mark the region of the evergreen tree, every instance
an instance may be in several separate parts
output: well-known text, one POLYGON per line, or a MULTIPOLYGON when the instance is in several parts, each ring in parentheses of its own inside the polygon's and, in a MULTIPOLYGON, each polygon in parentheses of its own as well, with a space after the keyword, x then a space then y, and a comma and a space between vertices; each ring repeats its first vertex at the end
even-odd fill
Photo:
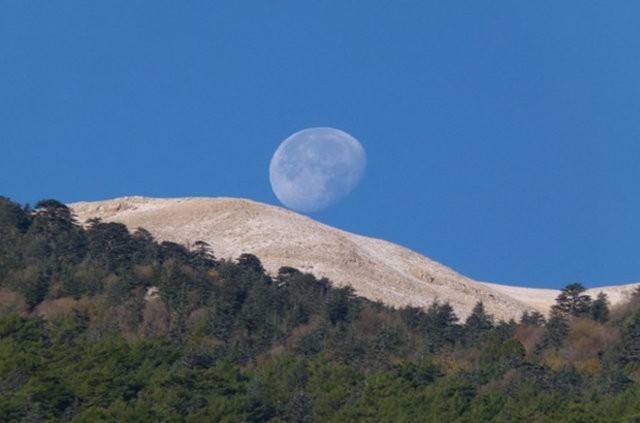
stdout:
POLYGON ((525 311, 522 316, 520 322, 521 324, 539 327, 544 326, 545 322, 544 315, 537 311, 530 312, 525 311))
POLYGON ((160 282, 160 295, 171 317, 171 328, 172 334, 179 342, 183 342, 186 329, 186 320, 194 306, 189 300, 189 289, 191 284, 190 277, 178 263, 171 263, 165 264, 160 282))
POLYGON ((259 258, 253 254, 247 253, 243 253, 237 258, 237 263, 241 268, 253 271, 259 274, 264 274, 265 270, 259 258))
POLYGON ((597 297, 597 298, 593 303, 591 309, 591 316, 596 322, 604 323, 609 320, 610 311, 609 310, 609 302, 606 293, 600 292, 597 297))
POLYGON ((591 310, 591 296, 584 294, 585 289, 581 283, 573 283, 564 287, 559 295, 556 299, 556 303, 553 307, 554 309, 563 314, 578 317, 588 315, 591 310))
POLYGON ((143 228, 139 227, 132 235, 132 239, 134 246, 132 257, 133 261, 137 264, 155 264, 159 254, 158 249, 158 245, 150 232, 143 228))
POLYGON ((481 339, 487 332, 493 328, 494 320, 493 316, 486 313, 483 304, 480 300, 474 307, 471 313, 466 320, 464 325, 465 339, 467 343, 474 343, 481 339))
POLYGON ((569 327, 568 320, 565 313, 561 312, 559 309, 554 307, 551 311, 550 316, 545 326, 546 330, 543 343, 546 346, 559 347, 569 332, 569 327))
POLYGON ((640 310, 637 310, 633 316, 629 324, 623 328, 623 350, 622 361, 626 364, 632 364, 633 369, 640 367, 640 310))
POLYGON ((0 196, 0 235, 5 234, 10 229, 14 229, 22 233, 26 231, 30 223, 29 215, 17 204, 5 197, 0 196))
POLYGON ((9 269, 19 267, 21 263, 21 253, 16 247, 20 242, 24 233, 28 228, 30 224, 30 220, 29 216, 19 205, 4 197, 0 197, 0 285, 2 285, 5 277, 9 269))
POLYGON ((452 306, 448 302, 442 303, 436 300, 426 310, 423 322, 423 330, 429 349, 433 352, 447 345, 454 345, 459 338, 461 331, 461 326, 457 324, 458 318, 455 313, 452 306))
POLYGON ((42 200, 37 203, 35 209, 36 218, 40 218, 43 223, 47 224, 47 228, 51 234, 63 230, 70 230, 76 222, 76 220, 72 212, 65 204, 53 199, 49 199, 47 200, 42 200))
POLYGON ((330 291, 325 304, 325 315, 332 325, 336 325, 337 323, 349 320, 353 318, 355 313, 354 290, 349 286, 346 287, 336 288, 330 291))
POLYGON ((199 240, 194 243, 194 247, 192 252, 192 256, 191 263, 195 268, 199 269, 203 269, 212 268, 216 266, 217 262, 212 250, 210 246, 206 241, 199 240))
POLYGON ((25 297, 28 308, 31 311, 39 304, 43 301, 49 292, 51 277, 50 271, 49 271, 41 266, 31 266, 24 271, 19 289, 25 297))
POLYGON ((181 263, 188 263, 189 261, 190 253, 187 248, 182 245, 173 242, 167 241, 163 241, 159 247, 159 257, 161 262, 164 263, 172 260, 181 263))
POLYGON ((44 200, 37 203, 32 222, 23 238, 25 258, 31 263, 41 264, 46 261, 51 267, 59 267, 67 264, 80 262, 84 257, 86 250, 85 245, 86 241, 84 231, 76 224, 76 220, 71 211, 67 206, 56 200, 44 200))
POLYGON ((126 226, 120 223, 111 222, 107 223, 103 223, 98 221, 92 221, 87 232, 89 243, 89 248, 92 259, 104 265, 107 270, 114 271, 120 268, 129 268, 132 264, 132 258, 136 245, 126 226))
POLYGON ((278 275, 276 279, 279 287, 287 285, 293 277, 302 274, 299 270, 295 268, 287 266, 282 266, 278 271, 278 275))

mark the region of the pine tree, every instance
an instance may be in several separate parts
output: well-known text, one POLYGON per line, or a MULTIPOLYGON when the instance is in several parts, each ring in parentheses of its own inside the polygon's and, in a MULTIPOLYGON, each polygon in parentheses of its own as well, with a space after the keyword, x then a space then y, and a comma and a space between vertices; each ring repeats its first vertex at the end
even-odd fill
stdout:
POLYGON ((132 263, 132 256, 135 250, 136 245, 133 238, 124 224, 113 222, 104 223, 95 221, 90 224, 87 234, 89 241, 89 248, 92 258, 103 265, 108 271, 115 271, 119 268, 129 268, 132 263))
POLYGON ((238 257, 237 262, 238 266, 245 269, 254 271, 259 274, 266 272, 259 258, 253 254, 247 253, 243 253, 238 257))
POLYGON ((192 252, 191 263, 195 268, 200 269, 209 269, 217 266, 217 262, 209 243, 199 240, 194 243, 194 247, 192 252))
POLYGON ((521 324, 526 325, 532 326, 541 327, 545 324, 545 320, 544 315, 537 311, 529 312, 525 311, 522 316, 520 322, 521 324))
POLYGON ((458 323, 458 318, 455 313, 452 306, 448 302, 442 303, 436 300, 427 308, 423 322, 423 328, 430 350, 435 351, 446 345, 453 345, 459 340, 462 327, 458 323))
POLYGON ((552 346, 556 347, 560 346, 562 342, 569 332, 569 327, 568 320, 565 314, 560 311, 559 309, 554 307, 551 311, 550 316, 546 324, 546 331, 543 343, 546 346, 552 346))
POLYGON ((632 363, 636 366, 638 366, 640 362, 640 311, 636 311, 635 315, 627 327, 623 329, 623 355, 622 359, 625 364, 632 363))
POLYGON ((556 299, 556 303, 552 308, 565 315, 569 315, 578 317, 588 315, 591 310, 592 301, 589 295, 584 294, 585 288, 579 283, 572 283, 563 288, 560 294, 556 299))
POLYGON ((591 315, 594 320, 598 322, 603 323, 609 320, 610 311, 609 310, 609 303, 606 293, 600 292, 597 297, 597 298, 593 303, 591 309, 591 315))
POLYGON ((493 316, 486 313, 483 304, 480 300, 474 307, 471 314, 468 317, 465 322, 464 328, 465 332, 465 340, 470 344, 474 343, 480 339, 485 333, 493 328, 494 320, 493 316))

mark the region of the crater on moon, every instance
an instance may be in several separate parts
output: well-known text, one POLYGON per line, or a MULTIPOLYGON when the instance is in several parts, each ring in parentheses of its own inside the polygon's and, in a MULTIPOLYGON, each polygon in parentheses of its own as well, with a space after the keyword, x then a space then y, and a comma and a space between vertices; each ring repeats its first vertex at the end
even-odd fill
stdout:
POLYGON ((280 145, 274 154, 270 164, 270 180, 273 191, 281 203, 293 210, 304 212, 315 212, 329 207, 349 195, 361 180, 366 164, 366 155, 362 146, 354 137, 340 130, 326 127, 304 129, 293 134, 280 145))

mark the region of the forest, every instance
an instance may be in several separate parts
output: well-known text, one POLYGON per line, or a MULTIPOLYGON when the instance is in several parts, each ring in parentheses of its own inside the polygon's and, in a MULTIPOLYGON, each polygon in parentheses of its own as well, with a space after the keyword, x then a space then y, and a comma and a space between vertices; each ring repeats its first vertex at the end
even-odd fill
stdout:
POLYGON ((562 291, 547 317, 537 312, 524 313, 518 321, 496 321, 479 302, 468 319, 460 320, 449 303, 435 301, 427 308, 395 308, 357 296, 349 286, 340 287, 291 267, 282 267, 276 275, 268 275, 257 256, 247 253, 231 260, 218 259, 207 243, 200 240, 188 246, 158 241, 142 227, 131 233, 123 224, 98 221, 77 222, 69 208, 57 200, 42 200, 31 209, 0 196, 0 422, 368 422, 640 422, 640 289, 623 304, 611 308, 605 295, 589 298, 580 283, 569 283, 562 291))

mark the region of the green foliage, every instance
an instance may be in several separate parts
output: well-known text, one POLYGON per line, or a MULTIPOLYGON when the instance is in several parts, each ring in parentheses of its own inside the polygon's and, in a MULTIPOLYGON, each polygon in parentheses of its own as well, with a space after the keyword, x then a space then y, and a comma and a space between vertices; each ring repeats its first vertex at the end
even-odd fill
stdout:
POLYGON ((206 241, 199 240, 194 243, 194 248, 192 254, 191 265, 200 270, 213 268, 217 266, 217 262, 212 250, 210 246, 206 241))
POLYGON ((342 287, 344 288, 331 289, 327 298, 325 310, 325 315, 332 325, 335 325, 342 322, 347 322, 355 318, 355 314, 357 313, 356 306, 354 291, 351 287, 342 287))
POLYGON ((136 246, 133 239, 125 225, 113 222, 105 223, 93 220, 87 231, 87 235, 89 243, 88 247, 93 261, 100 263, 110 272, 114 272, 123 267, 128 268, 133 264, 132 256, 136 246))
POLYGON ((465 322, 464 328, 465 338, 465 342, 468 344, 473 344, 479 342, 493 327, 493 316, 486 313, 482 302, 478 302, 474 307, 471 313, 465 322))
POLYGON ((272 280, 256 256, 245 253, 235 261, 218 261, 206 243, 196 241, 192 250, 171 242, 157 243, 144 228, 132 234, 121 224, 91 221, 86 229, 77 225, 68 207, 54 200, 41 201, 33 212, 0 196, 0 299, 26 303, 23 307, 0 306, 0 421, 67 421, 88 422, 129 421, 186 422, 196 421, 315 422, 373 421, 391 422, 440 421, 474 422, 481 421, 632 421, 640 417, 640 290, 622 309, 610 311, 604 295, 591 302, 580 284, 566 286, 547 320, 539 313, 525 313, 520 322, 495 322, 479 302, 461 326, 450 304, 435 301, 425 309, 410 306, 398 310, 358 297, 351 287, 333 287, 330 281, 284 266, 272 280))
POLYGON ((640 368, 640 310, 638 310, 633 314, 631 319, 623 329, 623 338, 624 342, 623 347, 622 362, 630 369, 636 370, 640 368))
POLYGON ((30 223, 30 217, 24 208, 13 202, 8 198, 0 196, 0 228, 5 235, 10 229, 14 229, 24 234, 30 223))
POLYGON ((526 325, 540 327, 544 325, 546 321, 544 315, 537 311, 529 312, 525 311, 522 316, 520 322, 522 325, 526 325))
POLYGON ((584 294, 585 288, 579 283, 573 283, 564 287, 559 295, 556 299, 556 303, 553 307, 554 309, 563 314, 578 317, 588 315, 591 311, 592 303, 591 296, 584 294))
POLYGON ((261 274, 265 272, 265 270, 261 262, 255 255, 247 253, 243 253, 238 257, 237 262, 238 266, 244 269, 252 271, 256 273, 261 274))
POLYGON ((458 318, 455 314, 452 306, 448 303, 441 303, 436 300, 429 306, 424 314, 420 319, 422 322, 421 326, 428 346, 431 352, 435 352, 446 346, 453 345, 459 340, 462 333, 462 328, 458 323, 458 318))
POLYGON ((556 308, 552 308, 549 319, 546 324, 546 331, 544 340, 544 344, 556 347, 560 346, 560 345, 569 332, 569 323, 566 316, 556 308))
POLYGON ((597 297, 597 298, 593 303, 591 309, 591 315, 594 320, 599 322, 604 323, 609 320, 610 313, 609 308, 609 304, 607 296, 605 293, 600 292, 597 297))

